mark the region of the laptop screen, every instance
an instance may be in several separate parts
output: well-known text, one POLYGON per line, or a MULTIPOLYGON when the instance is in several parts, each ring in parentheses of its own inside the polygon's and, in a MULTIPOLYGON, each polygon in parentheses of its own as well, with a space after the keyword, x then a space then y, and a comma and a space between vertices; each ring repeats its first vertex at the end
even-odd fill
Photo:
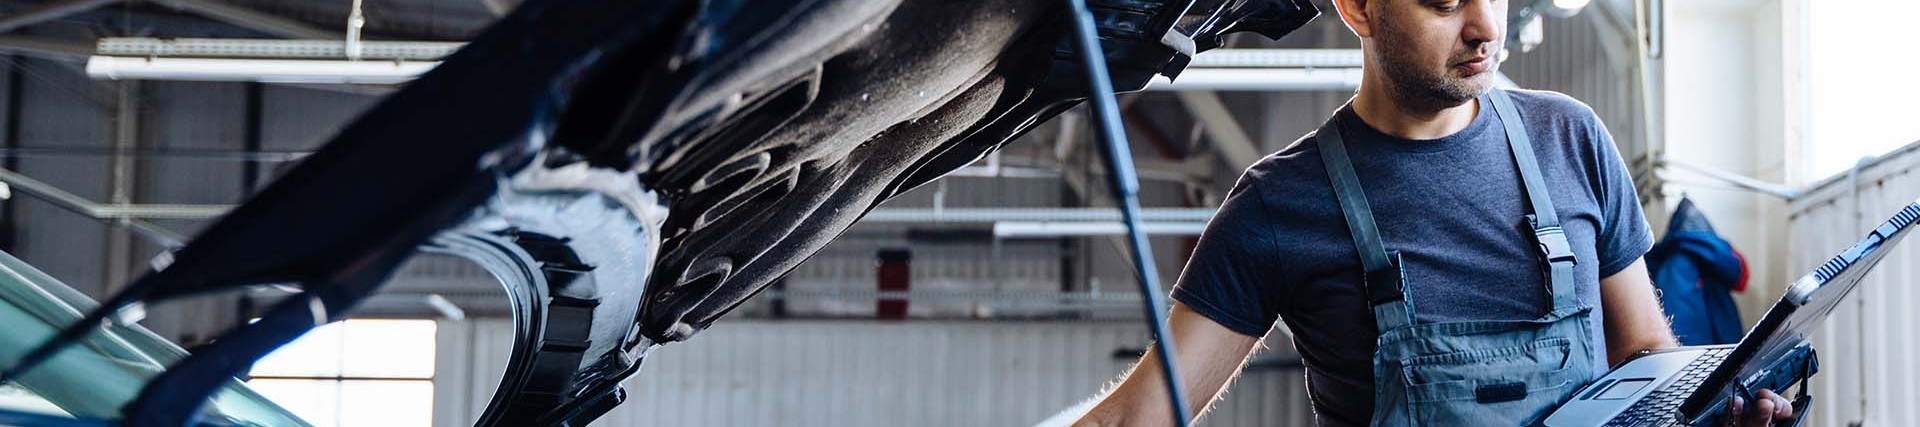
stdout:
POLYGON ((1908 205, 1857 243, 1792 284, 1782 299, 1778 301, 1743 339, 1728 358, 1682 406, 1682 414, 1698 416, 1707 405, 1723 405, 1733 386, 1732 378, 1748 378, 1770 367, 1807 338, 1879 261, 1887 255, 1906 235, 1920 215, 1920 200, 1908 205))

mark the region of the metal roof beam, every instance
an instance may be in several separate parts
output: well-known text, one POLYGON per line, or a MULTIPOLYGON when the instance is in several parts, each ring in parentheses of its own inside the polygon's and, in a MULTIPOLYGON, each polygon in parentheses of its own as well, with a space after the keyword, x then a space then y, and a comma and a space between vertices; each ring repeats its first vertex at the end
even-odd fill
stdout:
POLYGON ((519 0, 479 0, 495 17, 504 16, 519 4, 519 0))
POLYGON ((84 44, 59 40, 28 36, 0 35, 0 51, 26 56, 60 61, 75 62, 84 62, 92 55, 93 51, 91 47, 84 44))
POLYGON ((1203 91, 1184 91, 1177 94, 1182 103, 1205 128, 1204 132, 1213 147, 1233 169, 1246 168, 1258 162, 1263 156, 1258 143, 1251 138, 1232 113, 1215 92, 1203 91))
POLYGON ((232 5, 216 0, 154 0, 159 3, 233 25, 258 31, 276 36, 297 39, 315 39, 344 40, 344 31, 330 31, 317 28, 303 22, 232 5))
POLYGON ((34 25, 56 20, 119 2, 121 0, 59 0, 43 3, 4 18, 0 18, 0 33, 10 32, 34 25))

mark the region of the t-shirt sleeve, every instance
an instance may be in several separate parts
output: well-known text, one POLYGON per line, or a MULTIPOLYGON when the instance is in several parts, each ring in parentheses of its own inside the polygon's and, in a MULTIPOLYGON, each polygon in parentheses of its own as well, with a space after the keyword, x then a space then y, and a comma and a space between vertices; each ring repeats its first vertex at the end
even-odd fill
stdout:
POLYGON ((1633 181, 1612 137, 1605 127, 1595 118, 1591 128, 1593 144, 1598 152, 1596 170, 1599 175, 1599 194, 1603 218, 1597 239, 1601 278, 1606 278, 1625 269, 1648 252, 1654 241, 1633 181))
POLYGON ((1265 335, 1280 315, 1278 307, 1280 288, 1270 279, 1275 276, 1270 255, 1275 253, 1264 202, 1251 179, 1243 177, 1236 185, 1204 230, 1173 292, 1173 298, 1199 314, 1239 333, 1256 337, 1265 335))

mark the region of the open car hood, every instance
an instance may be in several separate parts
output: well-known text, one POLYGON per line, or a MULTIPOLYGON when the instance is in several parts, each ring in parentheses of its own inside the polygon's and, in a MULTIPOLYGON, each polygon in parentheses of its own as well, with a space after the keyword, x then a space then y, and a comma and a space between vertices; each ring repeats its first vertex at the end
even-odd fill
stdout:
MULTIPOLYGON (((625 397, 616 384, 634 373, 648 348, 689 338, 816 252, 879 203, 977 160, 1080 101, 1087 87, 1068 34, 1064 0, 529 0, 435 69, 370 109, 299 166, 175 253, 172 265, 141 277, 79 324, 95 324, 134 304, 244 286, 292 284, 303 290, 169 369, 124 409, 128 426, 184 426, 212 387, 242 371, 253 361, 323 321, 341 319, 418 249, 456 254, 479 262, 499 277, 513 300, 517 336, 507 373, 479 425, 581 425, 607 411, 625 397)), ((1117 89, 1138 90, 1154 75, 1176 76, 1194 53, 1217 47, 1226 32, 1252 31, 1276 38, 1300 27, 1319 12, 1306 0, 1099 0, 1091 2, 1117 89)))

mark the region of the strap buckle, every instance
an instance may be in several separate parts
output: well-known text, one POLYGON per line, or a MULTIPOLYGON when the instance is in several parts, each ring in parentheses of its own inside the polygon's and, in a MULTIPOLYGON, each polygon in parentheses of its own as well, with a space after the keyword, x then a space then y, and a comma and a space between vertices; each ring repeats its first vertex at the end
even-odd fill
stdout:
POLYGON ((1404 271, 1402 264, 1401 254, 1396 251, 1388 253, 1387 257, 1389 262, 1386 268, 1363 272, 1363 283, 1365 295, 1371 305, 1377 305, 1404 300, 1404 271))
POLYGON ((1554 264, 1563 262, 1570 263, 1577 263, 1575 254, 1563 229, 1559 227, 1536 228, 1535 233, 1538 244, 1538 248, 1545 261, 1550 264, 1554 264))
POLYGON ((1577 263, 1575 254, 1563 228, 1557 225, 1541 227, 1538 215, 1527 215, 1526 219, 1535 232, 1537 247, 1545 263, 1550 265, 1563 262, 1572 263, 1577 263))

